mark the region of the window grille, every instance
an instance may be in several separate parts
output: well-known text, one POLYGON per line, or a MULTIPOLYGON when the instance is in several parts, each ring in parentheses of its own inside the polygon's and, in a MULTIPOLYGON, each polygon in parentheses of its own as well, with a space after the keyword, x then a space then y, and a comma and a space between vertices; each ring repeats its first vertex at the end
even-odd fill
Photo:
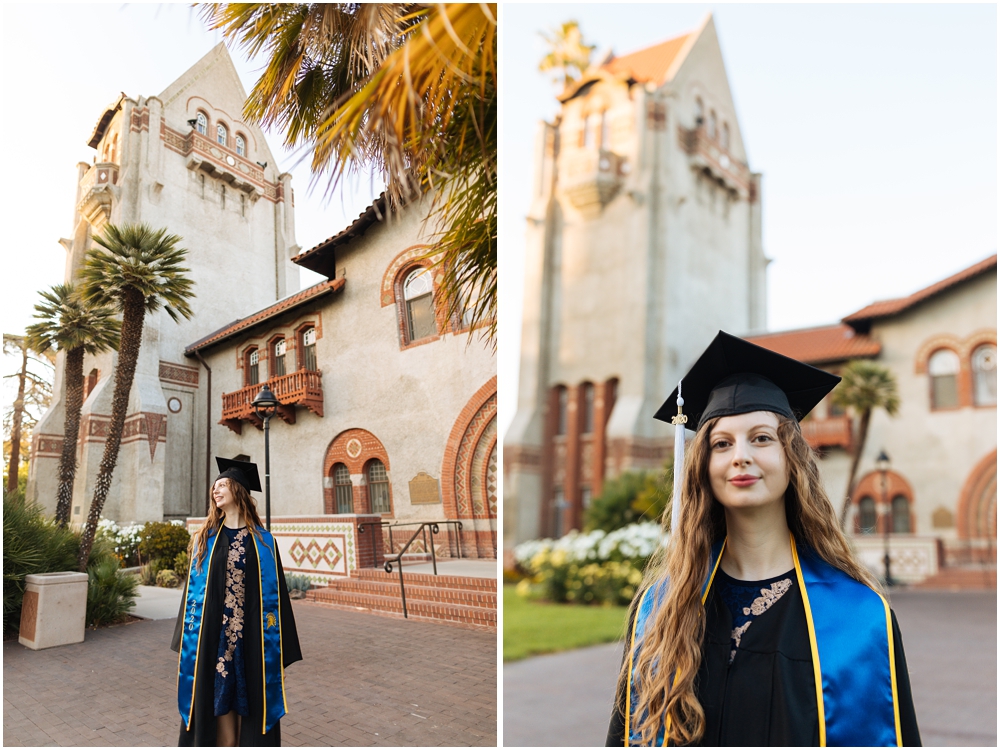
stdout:
POLYGON ((371 513, 391 513, 391 507, 389 495, 389 483, 384 464, 379 459, 373 459, 368 465, 368 494, 371 513))
POLYGON ((354 513, 353 502, 352 482, 349 471, 346 465, 340 463, 335 465, 333 473, 334 477, 336 504, 336 513, 354 513))
POLYGON ((242 156, 246 156, 246 149, 244 137, 237 135, 235 140, 236 144, 236 151, 238 155, 242 156))
POLYGON ((203 135, 207 134, 207 118, 202 112, 198 112, 196 116, 196 126, 197 132, 203 135))
POLYGON ((931 404, 934 409, 957 407, 959 403, 957 381, 960 365, 958 354, 945 348, 935 352, 930 358, 928 365, 928 370, 931 380, 931 404))
POLYGON ((227 143, 227 131, 224 125, 220 124, 217 125, 217 142, 221 145, 225 146, 227 143))
POLYGON ((259 383, 259 351, 255 349, 248 354, 248 360, 247 385, 254 385, 259 383))
POLYGON ((433 296, 433 281, 431 273, 427 269, 419 268, 411 272, 404 281, 403 292, 406 308, 408 341, 410 342, 436 335, 437 331, 434 313, 433 296))
POLYGON ((302 333, 303 357, 303 365, 304 369, 314 371, 318 369, 317 364, 315 348, 316 335, 315 328, 308 328, 302 333))
POLYGON ((859 501, 859 525, 861 534, 872 534, 876 533, 877 527, 877 519, 875 502, 873 498, 866 496, 859 501))
POLYGON ((910 513, 909 504, 905 496, 898 495, 892 499, 892 529, 893 533, 908 533, 911 531, 910 522, 910 513))
POLYGON ((979 346, 973 353, 972 361, 974 400, 975 404, 980 406, 997 404, 997 381, 996 346, 991 344, 979 346))
POLYGON ((283 338, 274 343, 273 372, 273 376, 281 376, 286 374, 285 364, 286 342, 283 338))
POLYGON ((589 434, 594 432, 594 410, 595 406, 594 387, 593 383, 585 383, 583 387, 584 395, 583 434, 589 434))

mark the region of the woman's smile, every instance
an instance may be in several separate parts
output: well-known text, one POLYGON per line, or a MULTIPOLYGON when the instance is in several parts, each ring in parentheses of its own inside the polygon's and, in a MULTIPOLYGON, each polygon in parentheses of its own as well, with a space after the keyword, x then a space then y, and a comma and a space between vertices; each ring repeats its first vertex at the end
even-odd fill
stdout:
POLYGON ((777 434, 779 419, 773 412, 760 411, 720 418, 710 433, 710 451, 708 471, 712 491, 717 500, 727 509, 759 507, 782 501, 788 485, 788 465, 777 434))
POLYGON ((746 474, 742 474, 731 478, 728 481, 738 487, 749 487, 755 484, 761 477, 746 474))

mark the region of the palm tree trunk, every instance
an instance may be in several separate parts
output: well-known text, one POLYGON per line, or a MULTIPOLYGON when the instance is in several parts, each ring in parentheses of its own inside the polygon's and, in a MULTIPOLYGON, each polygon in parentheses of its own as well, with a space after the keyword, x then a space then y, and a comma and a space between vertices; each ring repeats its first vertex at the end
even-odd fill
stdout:
POLYGON ((19 480, 20 448, 22 429, 22 419, 24 407, 24 396, 26 380, 28 356, 28 347, 26 341, 22 338, 20 342, 22 355, 22 366, 18 376, 18 394, 13 406, 11 441, 11 453, 8 468, 7 491, 12 494, 17 491, 19 480))
POLYGON ((854 448, 849 476, 847 491, 840 514, 840 526, 844 531, 852 496, 856 488, 856 479, 861 457, 864 451, 871 414, 871 410, 867 409, 862 412, 859 420, 858 431, 854 441, 854 448))
POLYGON ((82 536, 78 561, 80 571, 85 572, 98 525, 110 487, 119 452, 127 410, 141 343, 145 309, 143 295, 131 286, 126 292, 123 309, 119 355, 115 376, 112 411, 105 448, 95 485, 94 494, 85 529, 82 536))
POLYGON ((84 356, 84 347, 77 347, 66 352, 64 373, 66 393, 63 447, 60 461, 58 497, 56 512, 56 522, 64 527, 69 523, 74 481, 77 465, 76 459, 79 428, 82 407, 84 378, 83 374, 84 356))

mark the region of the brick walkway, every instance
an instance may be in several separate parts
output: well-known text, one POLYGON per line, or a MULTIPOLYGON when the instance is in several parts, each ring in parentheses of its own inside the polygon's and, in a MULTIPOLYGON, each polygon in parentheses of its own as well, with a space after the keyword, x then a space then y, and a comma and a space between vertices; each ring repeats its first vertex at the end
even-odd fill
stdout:
MULTIPOLYGON (((901 628, 921 738, 924 746, 997 746, 997 592, 946 592, 902 590, 892 593, 892 604, 901 628)), ((604 744, 623 644, 617 643, 528 659, 504 665, 504 746, 584 746, 604 744)))
MULTIPOLYGON (((336 610, 304 602, 293 603, 304 660, 291 666, 285 674, 289 713, 282 721, 282 744, 293 746, 360 745, 422 746, 497 745, 497 640, 495 634, 336 610)), ((84 643, 33 652, 10 640, 3 644, 4 707, 3 716, 3 745, 176 746, 180 721, 176 705, 176 654, 168 649, 174 621, 146 621, 88 632, 84 643)))

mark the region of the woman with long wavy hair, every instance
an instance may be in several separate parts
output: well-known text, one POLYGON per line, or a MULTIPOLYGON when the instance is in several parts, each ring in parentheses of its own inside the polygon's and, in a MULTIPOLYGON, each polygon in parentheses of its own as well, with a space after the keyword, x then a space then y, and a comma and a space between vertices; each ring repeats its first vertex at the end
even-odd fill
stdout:
POLYGON ((217 458, 220 474, 212 486, 212 500, 206 522, 191 540, 189 572, 171 648, 178 652, 178 705, 181 716, 179 746, 280 745, 280 719, 285 713, 284 668, 302 658, 280 558, 273 536, 262 526, 251 491, 261 491, 256 464, 217 458))
POLYGON ((685 462, 675 470, 683 474, 674 512, 664 514, 664 531, 671 531, 668 544, 652 558, 630 611, 626 646, 607 745, 815 746, 840 745, 895 746, 920 744, 899 628, 877 580, 855 558, 822 485, 814 454, 802 435, 799 422, 837 383, 840 378, 720 332, 680 384, 655 417, 678 424, 690 419, 698 427, 685 462))

